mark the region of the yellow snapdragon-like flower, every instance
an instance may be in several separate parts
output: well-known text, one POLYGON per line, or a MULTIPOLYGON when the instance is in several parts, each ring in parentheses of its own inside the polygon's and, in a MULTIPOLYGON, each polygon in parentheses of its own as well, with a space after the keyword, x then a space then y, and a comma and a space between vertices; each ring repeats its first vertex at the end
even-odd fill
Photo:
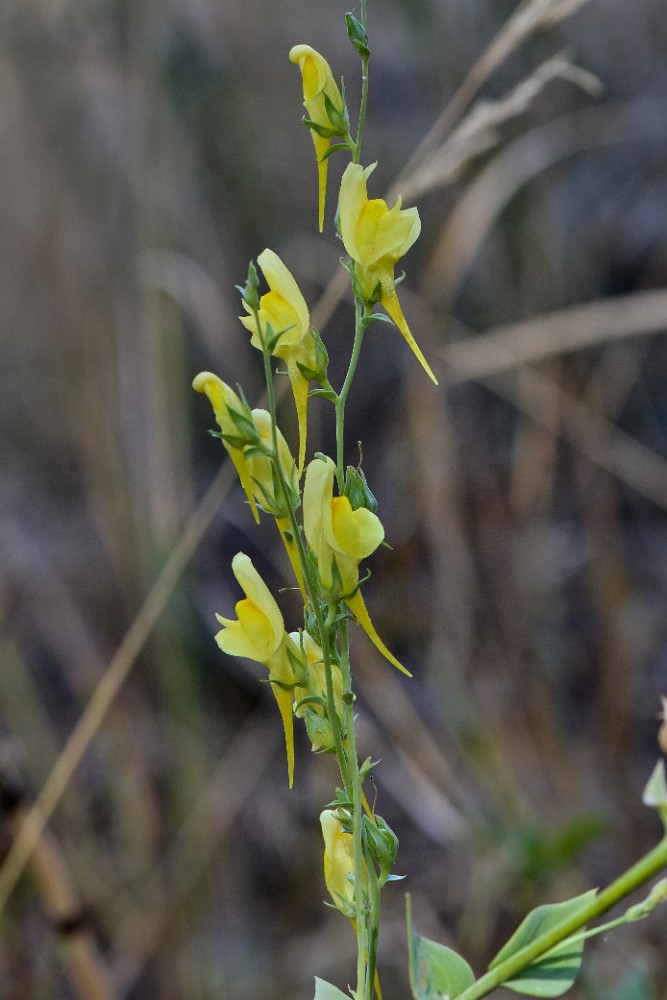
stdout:
MULTIPOLYGON (((246 460, 252 488, 258 503, 269 507, 275 515, 276 523, 302 593, 305 598, 305 588, 302 570, 297 548, 290 527, 285 504, 291 502, 277 495, 275 479, 271 460, 265 455, 254 455, 246 460)), ((276 428, 279 460, 285 482, 294 496, 298 491, 296 464, 286 441, 279 428, 276 428)), ((252 410, 252 417, 261 442, 266 448, 271 448, 273 443, 271 417, 268 411, 258 408, 252 410)))
POLYGON ((310 547, 317 560, 319 576, 325 589, 344 600, 379 651, 394 665, 404 673, 410 674, 387 648, 375 630, 358 586, 359 577, 358 564, 376 549, 384 539, 384 530, 378 517, 364 507, 353 510, 348 497, 335 497, 333 493, 335 466, 330 458, 322 459, 318 458, 310 462, 307 468, 303 493, 304 531, 310 547))
MULTIPOLYGON (((269 326, 274 335, 284 331, 273 348, 271 354, 285 361, 296 406, 299 430, 299 475, 302 471, 305 458, 307 427, 307 403, 309 383, 300 370, 298 364, 312 369, 316 366, 315 345, 311 330, 309 310, 295 279, 277 254, 267 247, 256 259, 271 290, 260 298, 258 316, 263 337, 267 338, 269 326)), ((244 300, 243 306, 250 315, 240 317, 241 322, 252 335, 251 344, 261 350, 262 346, 255 319, 249 306, 244 300)))
MULTIPOLYGON (((333 124, 327 111, 326 98, 330 101, 338 115, 342 116, 344 108, 343 100, 328 63, 322 55, 308 45, 302 44, 293 47, 289 54, 290 61, 299 65, 302 75, 304 103, 309 119, 326 132, 331 129, 333 124)), ((319 232, 323 230, 328 164, 328 158, 324 159, 331 141, 331 136, 319 134, 317 130, 310 128, 318 164, 319 212, 319 232)))
MULTIPOLYGON (((324 707, 319 700, 303 700, 314 698, 326 701, 327 695, 326 673, 322 650, 316 641, 306 631, 289 633, 295 645, 301 648, 305 656, 306 675, 307 679, 306 683, 300 684, 295 688, 294 694, 296 703, 295 714, 304 719, 313 750, 318 751, 332 750, 334 742, 333 731, 324 707)), ((332 665, 332 683, 334 702, 338 715, 342 720, 342 693, 343 687, 341 671, 337 665, 332 665)))
POLYGON ((411 333, 402 311, 395 286, 394 269, 397 262, 413 245, 422 230, 417 208, 402 209, 400 196, 391 210, 383 199, 368 199, 366 182, 375 167, 375 163, 364 169, 361 165, 350 163, 342 176, 339 198, 339 213, 341 236, 347 252, 356 263, 355 272, 365 295, 369 300, 375 296, 379 285, 381 304, 399 329, 415 355, 433 382, 437 385, 437 380, 411 333))
POLYGON ((320 820, 324 842, 324 873, 326 886, 337 908, 346 915, 354 918, 355 913, 354 858, 354 842, 352 834, 344 831, 335 810, 327 809, 320 814, 320 820))
MULTIPOLYGON (((213 373, 205 371, 198 374, 193 381, 192 385, 195 390, 206 394, 213 408, 216 420, 223 435, 238 439, 241 432, 231 416, 230 409, 238 413, 243 413, 243 403, 233 389, 213 373)), ((250 504, 255 522, 260 523, 247 461, 244 456, 245 444, 236 446, 223 439, 223 444, 233 462, 242 486, 250 504)))
MULTIPOLYGON (((216 614, 217 621, 224 627, 216 634, 216 643, 226 653, 251 659, 268 667, 271 685, 283 722, 287 755, 289 787, 293 785, 294 758, 293 717, 292 708, 294 687, 297 681, 290 664, 287 648, 292 641, 285 631, 283 618, 278 605, 248 556, 238 552, 232 562, 232 570, 246 596, 235 605, 237 620, 230 620, 216 614)), ((298 656, 298 647, 293 647, 293 652, 298 656)))

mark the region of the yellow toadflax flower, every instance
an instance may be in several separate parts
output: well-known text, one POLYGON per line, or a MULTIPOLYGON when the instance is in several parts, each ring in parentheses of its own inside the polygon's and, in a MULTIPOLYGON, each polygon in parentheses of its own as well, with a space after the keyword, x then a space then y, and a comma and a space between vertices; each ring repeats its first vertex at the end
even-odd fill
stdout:
POLYGON ((206 394, 213 408, 216 419, 223 435, 222 441, 236 469, 239 479, 249 501, 255 521, 259 524, 259 516, 256 505, 247 461, 244 457, 244 451, 247 444, 238 425, 233 418, 232 413, 243 415, 245 406, 236 393, 216 375, 206 371, 198 374, 193 381, 192 385, 195 390, 206 394))
MULTIPOLYGON (((295 715, 304 719, 313 751, 331 751, 334 745, 334 739, 332 727, 321 701, 326 701, 327 694, 326 673, 322 650, 315 640, 306 631, 289 633, 296 647, 300 647, 305 655, 306 679, 296 687, 294 692, 296 704, 295 715)), ((343 683, 340 669, 337 665, 332 665, 332 684, 334 701, 339 719, 343 717, 342 700, 343 683)))
POLYGON ((368 199, 366 181, 377 164, 373 164, 365 169, 361 165, 350 163, 342 176, 339 198, 339 214, 341 235, 346 251, 356 264, 355 272, 365 296, 369 301, 375 298, 379 286, 381 304, 398 328, 431 379, 437 385, 437 380, 411 333, 402 311, 395 286, 394 269, 397 262, 413 245, 422 230, 417 208, 402 209, 400 196, 391 210, 383 199, 368 199))
MULTIPOLYGON (((293 690, 297 680, 291 668, 286 647, 293 642, 285 632, 283 618, 276 602, 248 556, 238 552, 232 562, 232 570, 246 596, 235 605, 238 620, 230 620, 216 614, 217 621, 224 627, 216 634, 216 643, 226 653, 251 659, 268 667, 271 686, 281 714, 284 729, 287 755, 289 786, 293 785, 294 759, 293 716, 292 712, 293 690)), ((299 655, 298 647, 293 651, 299 655)))
MULTIPOLYGON (((302 471, 305 458, 307 427, 307 403, 309 383, 300 370, 298 364, 313 369, 316 365, 315 344, 310 325, 310 314, 302 294, 293 276, 276 253, 267 248, 256 259, 271 290, 260 298, 258 315, 262 337, 267 338, 269 326, 273 335, 283 332, 270 353, 285 361, 294 397, 299 427, 299 475, 302 471)), ((240 317, 241 322, 252 335, 251 344, 261 350, 261 342, 255 319, 249 306, 244 300, 243 306, 250 315, 240 317)))
POLYGON ((317 458, 310 462, 307 468, 303 493, 303 513, 305 534, 310 547, 317 559, 319 576, 325 589, 337 598, 343 599, 378 649, 389 661, 404 673, 409 673, 382 642, 372 623, 358 586, 359 578, 358 564, 376 549, 384 539, 384 530, 378 516, 363 507, 353 510, 348 497, 333 497, 335 466, 330 458, 323 459, 317 458))
POLYGON ((324 873, 326 886, 337 908, 346 915, 351 917, 355 917, 354 856, 354 842, 352 834, 344 831, 335 810, 328 809, 319 814, 325 847, 324 852, 324 873))
POLYGON ((342 121, 344 114, 344 103, 328 62, 316 50, 305 44, 293 46, 289 53, 290 61, 299 65, 302 75, 304 103, 310 121, 322 131, 310 127, 318 164, 319 210, 319 232, 323 230, 328 164, 328 158, 323 159, 329 148, 332 135, 344 135, 342 128, 342 121))

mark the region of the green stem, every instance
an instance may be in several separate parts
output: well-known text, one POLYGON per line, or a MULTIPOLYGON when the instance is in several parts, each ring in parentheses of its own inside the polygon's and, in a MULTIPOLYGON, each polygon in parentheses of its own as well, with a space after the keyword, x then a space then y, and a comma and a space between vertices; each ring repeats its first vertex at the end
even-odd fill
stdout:
POLYGON ((354 709, 354 696, 352 691, 349 647, 348 620, 343 620, 340 625, 341 655, 341 669, 343 684, 343 698, 348 747, 348 756, 352 794, 352 817, 353 821, 355 894, 356 910, 356 930, 358 942, 357 969, 357 1000, 366 1000, 370 996, 367 991, 372 988, 373 979, 367 964, 369 945, 367 938, 366 891, 366 866, 364 860, 363 835, 363 815, 361 778, 357 754, 354 709))
POLYGON ((589 922, 605 913, 620 901, 660 872, 667 866, 667 834, 655 848, 649 852, 608 887, 600 892, 588 905, 547 932, 541 935, 484 975, 458 996, 456 1000, 477 1000, 516 976, 557 945, 577 932, 589 922))
POLYGON ((367 988, 368 992, 368 1000, 372 1000, 377 962, 377 945, 379 932, 380 914, 380 887, 375 866, 371 857, 366 857, 369 887, 369 910, 368 919, 369 923, 368 936, 367 988))
POLYGON ((352 352, 348 369, 342 388, 335 401, 336 421, 337 462, 336 471, 339 490, 342 494, 344 486, 344 419, 346 402, 359 359, 366 322, 367 315, 370 311, 366 306, 365 310, 361 300, 355 296, 355 334, 352 352))
MULTIPOLYGON (((359 115, 356 141, 352 149, 352 161, 358 164, 361 160, 361 147, 366 114, 369 84, 369 56, 362 56, 362 85, 359 115)), ((366 29, 366 5, 365 0, 362 0, 361 5, 360 18, 362 26, 366 29)))

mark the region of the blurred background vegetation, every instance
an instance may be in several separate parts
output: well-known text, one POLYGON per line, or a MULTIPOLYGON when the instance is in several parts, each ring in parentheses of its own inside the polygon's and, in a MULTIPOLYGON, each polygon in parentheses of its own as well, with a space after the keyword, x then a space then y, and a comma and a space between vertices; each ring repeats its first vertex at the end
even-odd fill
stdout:
MULTIPOLYGON (((259 401, 262 365, 236 318, 248 260, 269 245, 285 259, 312 304, 339 381, 351 340, 351 309, 335 281, 340 250, 331 219, 342 164, 332 159, 325 237, 316 235, 316 174, 311 141, 301 119, 301 80, 286 56, 293 43, 307 42, 325 54, 357 106, 358 61, 345 36, 343 4, 281 0, 5 0, 0 8, 0 431, 3 448, 0 484, 0 849, 10 865, 26 811, 41 789, 46 827, 15 887, 6 882, 0 941, 0 994, 8 999, 309 1000, 316 973, 344 987, 354 965, 355 938, 345 921, 325 907, 318 814, 336 782, 332 763, 299 744, 295 789, 288 792, 280 722, 258 669, 224 658, 213 642, 214 611, 229 614, 238 595, 228 564, 242 547, 275 590, 291 585, 284 555, 267 519, 255 528, 215 440, 208 403, 189 389, 193 375, 208 368, 259 401), (58 758, 85 710, 92 722, 80 743, 58 758)), ((379 159, 372 194, 398 186, 423 217, 423 235, 406 260, 401 296, 413 330, 442 383, 434 390, 395 330, 371 327, 349 406, 349 462, 358 463, 358 440, 391 548, 375 555, 366 594, 378 631, 416 675, 408 682, 382 662, 362 635, 354 635, 362 754, 383 758, 376 772, 378 808, 400 835, 402 884, 387 890, 380 955, 385 1000, 407 997, 404 888, 410 889, 419 930, 463 951, 478 972, 529 908, 608 882, 658 839, 659 821, 639 800, 655 760, 660 695, 667 693, 667 118, 667 25, 663 0, 532 1, 534 25, 524 33, 514 0, 385 0, 369 4, 371 91, 364 163, 379 159)), ((592 946, 574 994, 580 1000, 666 1000, 667 918, 660 913, 592 946)), ((331 412, 312 402, 310 451, 331 447, 331 412)), ((281 598, 289 628, 299 625, 297 601, 285 590, 281 598)), ((287 400, 281 422, 294 441, 294 420, 287 400)))

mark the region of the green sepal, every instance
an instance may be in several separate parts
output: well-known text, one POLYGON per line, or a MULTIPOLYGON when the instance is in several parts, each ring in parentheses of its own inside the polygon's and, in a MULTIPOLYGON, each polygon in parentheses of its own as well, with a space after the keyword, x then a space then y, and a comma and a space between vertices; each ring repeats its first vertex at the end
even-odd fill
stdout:
POLYGON ((361 23, 352 13, 348 12, 345 16, 348 36, 353 46, 362 58, 367 58, 370 54, 370 49, 368 45, 368 35, 365 29, 361 23))
POLYGON ((254 263, 251 259, 249 263, 246 282, 245 286, 235 286, 251 310, 256 313, 259 308, 259 297, 258 293, 259 285, 259 277, 254 263))
POLYGON ((361 782, 365 781, 374 768, 381 762, 377 761, 373 761, 370 757, 367 757, 360 766, 359 771, 361 782))
POLYGON ((244 458, 249 459, 255 457, 270 457, 272 453, 272 449, 260 442, 259 444, 246 446, 244 453, 244 458))
POLYGON ((396 860, 399 843, 397 836, 382 817, 376 815, 372 821, 367 815, 363 819, 363 827, 366 844, 371 855, 380 868, 379 885, 383 886, 387 880, 391 869, 396 860))
POLYGON ((361 468, 357 468, 350 466, 347 470, 344 488, 344 495, 348 497, 351 506, 354 511, 363 507, 376 514, 378 510, 378 504, 368 485, 365 475, 361 468))
POLYGON ((239 431, 240 435, 244 438, 246 444, 258 445, 260 441, 259 433, 253 419, 250 411, 246 412, 240 412, 229 406, 228 406, 227 411, 239 431))
POLYGON ((293 673, 298 678, 299 682, 306 681, 307 679, 307 668, 304 660, 301 659, 294 651, 290 642, 286 642, 286 650, 289 663, 293 673))
POLYGON ((312 368, 297 361, 297 367, 304 378, 308 381, 317 381, 323 386, 328 385, 327 372, 329 357, 328 352, 323 342, 319 333, 316 329, 312 328, 311 331, 315 348, 315 366, 312 368))
POLYGON ((330 156, 339 151, 346 151, 350 149, 350 146, 346 143, 332 143, 319 159, 318 162, 323 162, 329 158, 330 156))
MULTIPOLYGON (((540 998, 556 997, 566 992, 573 984, 579 971, 583 953, 584 941, 582 937, 566 939, 531 963, 503 985, 517 992, 540 998)), ((597 889, 592 889, 581 895, 561 903, 543 905, 531 911, 489 965, 491 971, 539 938, 589 906, 597 894, 597 889)))
POLYGON ((274 333, 269 323, 266 326, 265 349, 272 354, 281 337, 295 327, 297 324, 291 324, 287 327, 276 333, 274 333))
POLYGON ((426 938, 416 932, 412 919, 410 894, 406 898, 409 963, 409 977, 412 994, 415 1000, 453 1000, 474 983, 475 977, 470 965, 457 953, 443 945, 426 938))
POLYGON ((344 103, 342 110, 338 109, 326 92, 324 92, 325 109, 330 123, 332 127, 334 135, 347 136, 349 129, 349 114, 344 103))
POLYGON ((336 987, 329 983, 315 976, 316 989, 315 990, 314 1000, 350 1000, 349 995, 344 993, 336 987))
POLYGON ((649 780, 646 785, 642 796, 642 800, 644 804, 655 808, 659 813, 666 831, 667 831, 667 779, 665 773, 665 763, 663 759, 658 760, 649 780))
POLYGON ((335 403, 337 398, 335 392, 332 390, 322 388, 318 389, 309 390, 308 398, 316 397, 320 397, 328 399, 335 403))
POLYGON ((261 494, 264 499, 260 503, 261 508, 268 514, 274 517, 284 516, 284 512, 279 507, 276 503, 273 496, 271 496, 262 483, 253 478, 252 481, 255 487, 261 494))
POLYGON ((323 138, 329 138, 340 134, 332 128, 320 124, 304 116, 302 119, 302 123, 315 132, 323 138))
POLYGON ((237 450, 243 450, 247 445, 247 440, 233 435, 229 435, 211 430, 209 433, 213 436, 218 438, 226 445, 237 450))
POLYGON ((373 313, 364 318, 364 326, 367 327, 373 322, 377 321, 386 323, 395 327, 394 321, 387 315, 383 313, 373 312, 373 313))
POLYGON ((335 754, 336 748, 332 727, 328 719, 311 710, 306 710, 302 715, 311 744, 314 752, 326 754, 335 754))

